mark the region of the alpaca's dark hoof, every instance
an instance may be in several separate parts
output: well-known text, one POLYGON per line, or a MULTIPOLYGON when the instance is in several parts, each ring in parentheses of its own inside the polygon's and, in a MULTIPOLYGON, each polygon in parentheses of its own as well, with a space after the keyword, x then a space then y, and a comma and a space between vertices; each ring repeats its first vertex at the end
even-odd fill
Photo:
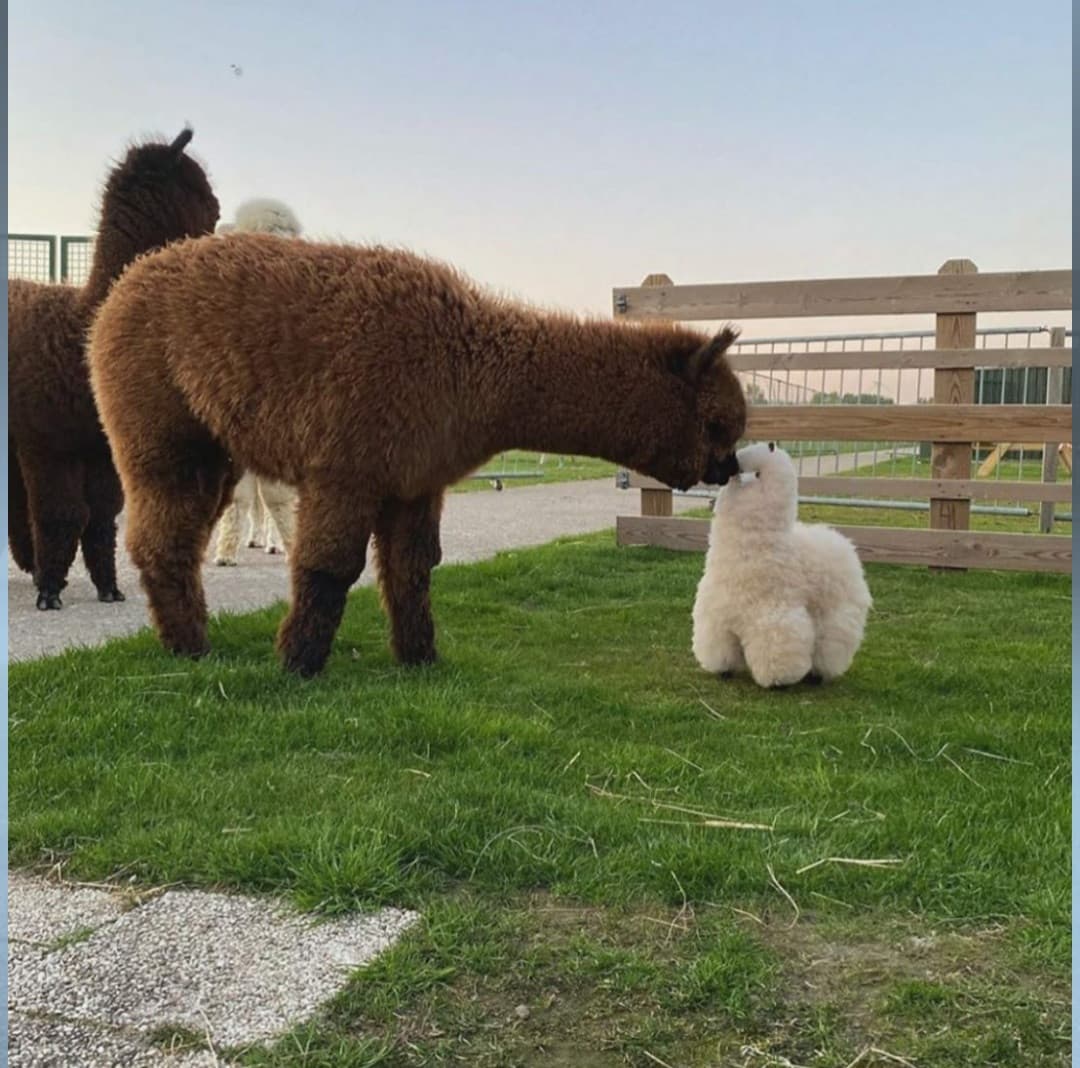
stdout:
POLYGON ((735 677, 735 673, 732 669, 728 671, 723 671, 716 673, 718 679, 723 680, 727 680, 731 679, 735 677))
POLYGON ((209 643, 205 643, 197 646, 185 646, 165 645, 166 649, 175 656, 194 660, 198 660, 203 658, 209 654, 211 650, 209 643))
POLYGON ((123 602, 127 599, 124 594, 115 586, 110 589, 103 589, 98 591, 98 601, 105 603, 114 603, 123 602))
POLYGON ((323 670, 327 657, 308 650, 302 650, 289 654, 283 654, 282 661, 284 668, 291 673, 298 675, 302 678, 307 679, 315 677, 323 670))
POLYGON ((255 540, 250 540, 247 544, 247 548, 261 548, 261 543, 255 540))
POLYGON ((266 554, 275 555, 278 553, 278 549, 273 546, 268 546, 265 550, 266 554))
POLYGON ((59 593, 40 591, 37 598, 36 606, 38 610, 58 610, 62 608, 62 602, 59 593))
POLYGON ((824 677, 817 673, 812 671, 806 675, 802 681, 807 685, 818 686, 824 684, 824 677))

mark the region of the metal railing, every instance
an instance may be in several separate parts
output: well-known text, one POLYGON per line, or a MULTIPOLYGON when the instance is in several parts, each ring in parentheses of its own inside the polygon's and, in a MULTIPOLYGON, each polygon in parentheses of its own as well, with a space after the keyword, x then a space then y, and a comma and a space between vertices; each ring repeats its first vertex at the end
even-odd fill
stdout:
POLYGON ((83 235, 8 234, 8 277, 45 283, 60 282, 81 285, 88 280, 92 259, 94 238, 83 235))
MULTIPOLYGON (((809 335, 740 340, 733 347, 732 352, 776 355, 832 351, 866 354, 865 365, 854 370, 824 371, 799 370, 738 372, 751 402, 757 404, 904 404, 933 402, 934 370, 929 368, 874 368, 874 353, 933 349, 935 334, 931 329, 857 334, 809 335)), ((825 475, 869 467, 869 475, 917 476, 920 462, 929 459, 930 443, 798 441, 784 444, 799 463, 803 474, 825 475)), ((975 369, 975 402, 981 404, 1068 403, 1071 397, 1071 368, 1065 368, 1063 376, 1052 376, 1046 367, 975 369)), ((987 327, 976 331, 976 347, 1036 348, 1049 343, 1051 328, 1046 326, 987 327)), ((1023 478, 1033 464, 1041 464, 1042 452, 1021 448, 1007 457, 1020 463, 1018 477, 1023 478)), ((986 450, 976 450, 976 459, 983 459, 986 450)), ((1071 330, 1064 332, 1071 346, 1071 330)), ((1000 477, 1000 463, 994 470, 1000 477)))

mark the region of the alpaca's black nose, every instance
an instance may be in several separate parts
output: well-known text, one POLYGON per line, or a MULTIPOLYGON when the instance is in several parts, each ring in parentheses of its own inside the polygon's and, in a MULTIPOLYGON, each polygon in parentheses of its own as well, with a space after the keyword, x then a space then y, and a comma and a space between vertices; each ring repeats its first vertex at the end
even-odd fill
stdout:
POLYGON ((707 484, 723 486, 733 477, 740 473, 736 454, 733 452, 719 460, 714 457, 710 457, 705 471, 704 480, 707 484))

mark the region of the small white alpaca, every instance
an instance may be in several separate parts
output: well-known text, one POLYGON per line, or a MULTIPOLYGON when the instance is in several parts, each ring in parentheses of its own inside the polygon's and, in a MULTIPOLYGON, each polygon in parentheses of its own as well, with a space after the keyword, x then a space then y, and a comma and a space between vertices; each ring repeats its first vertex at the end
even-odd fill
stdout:
MULTIPOLYGON (((247 519, 246 544, 250 547, 264 546, 267 553, 290 550, 295 532, 295 491, 282 483, 261 478, 247 471, 235 487, 233 500, 219 520, 214 562, 221 566, 235 566, 238 562, 241 514, 247 519)), ((262 198, 247 201, 238 207, 234 223, 220 224, 217 229, 218 234, 249 232, 268 233, 283 237, 298 237, 302 231, 299 220, 289 207, 280 201, 262 198)))
POLYGON ((808 678, 817 681, 838 677, 848 669, 863 639, 866 618, 872 601, 854 545, 837 531, 825 525, 807 525, 797 521, 797 473, 788 454, 771 443, 748 446, 737 453, 739 472, 720 492, 712 520, 706 564, 693 607, 693 652, 701 667, 722 676, 747 668, 758 685, 768 687, 791 685, 808 678))

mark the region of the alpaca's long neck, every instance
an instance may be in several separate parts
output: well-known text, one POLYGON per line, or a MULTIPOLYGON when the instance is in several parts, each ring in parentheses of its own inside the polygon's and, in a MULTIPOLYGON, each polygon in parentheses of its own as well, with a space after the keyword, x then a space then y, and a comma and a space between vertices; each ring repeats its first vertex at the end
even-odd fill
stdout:
POLYGON ((112 284, 132 261, 138 256, 154 247, 158 242, 146 240, 145 235, 136 235, 129 232, 115 220, 104 214, 95 244, 89 277, 79 297, 85 309, 94 309, 105 299, 112 284))
POLYGON ((633 467, 640 463, 644 428, 641 424, 652 404, 667 404, 664 378, 654 357, 656 339, 645 332, 603 322, 583 322, 525 312, 515 332, 514 358, 505 364, 493 444, 498 451, 514 448, 543 452, 592 456, 633 467))

